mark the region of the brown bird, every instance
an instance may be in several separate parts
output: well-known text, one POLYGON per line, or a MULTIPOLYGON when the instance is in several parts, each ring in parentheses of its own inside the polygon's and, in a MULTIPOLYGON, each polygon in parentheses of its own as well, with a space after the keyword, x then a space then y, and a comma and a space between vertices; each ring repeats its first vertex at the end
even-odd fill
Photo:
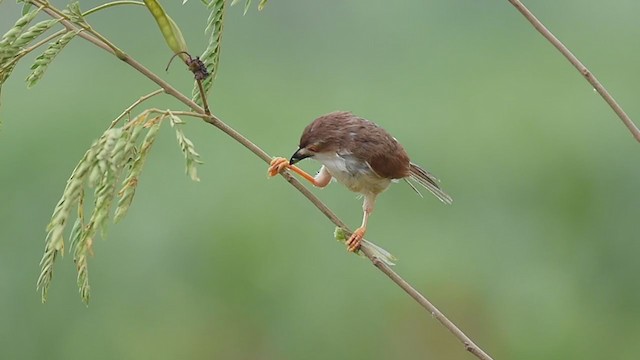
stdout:
POLYGON ((328 185, 333 177, 350 190, 364 196, 363 210, 364 214, 361 226, 355 230, 347 241, 348 250, 353 252, 358 250, 367 227, 368 219, 374 208, 376 197, 388 188, 391 182, 396 182, 403 178, 421 196, 420 192, 407 179, 412 179, 432 193, 444 203, 450 204, 453 200, 438 185, 438 180, 426 170, 411 162, 408 155, 400 143, 385 130, 373 122, 356 116, 349 112, 334 112, 319 117, 305 128, 300 138, 299 147, 289 160, 278 156, 272 160, 268 172, 269 176, 274 176, 286 169, 294 171, 317 187, 322 188, 328 185), (323 165, 315 178, 293 164, 306 158, 313 158, 323 165))

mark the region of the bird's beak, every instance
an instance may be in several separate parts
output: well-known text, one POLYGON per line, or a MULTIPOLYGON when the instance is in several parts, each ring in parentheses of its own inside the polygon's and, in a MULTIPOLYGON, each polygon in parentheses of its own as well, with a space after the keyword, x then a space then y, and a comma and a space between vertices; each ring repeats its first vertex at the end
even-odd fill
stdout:
POLYGON ((309 153, 303 148, 300 148, 291 156, 290 161, 290 165, 292 165, 302 160, 311 156, 313 155, 309 153))

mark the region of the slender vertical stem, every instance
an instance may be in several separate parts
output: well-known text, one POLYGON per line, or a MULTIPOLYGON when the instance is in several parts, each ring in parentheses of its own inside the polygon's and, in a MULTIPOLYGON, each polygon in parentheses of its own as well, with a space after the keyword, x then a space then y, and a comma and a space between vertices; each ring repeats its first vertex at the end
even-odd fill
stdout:
POLYGON ((196 81, 198 85, 200 94, 200 96, 203 106, 204 111, 206 115, 211 115, 210 109, 209 108, 207 99, 206 95, 207 95, 202 82, 201 80, 197 79, 196 81))
POLYGON ((603 98, 623 122, 636 140, 640 143, 640 131, 631 119, 617 102, 586 66, 550 31, 544 25, 520 0, 508 0, 533 26, 539 32, 572 64, 603 98))

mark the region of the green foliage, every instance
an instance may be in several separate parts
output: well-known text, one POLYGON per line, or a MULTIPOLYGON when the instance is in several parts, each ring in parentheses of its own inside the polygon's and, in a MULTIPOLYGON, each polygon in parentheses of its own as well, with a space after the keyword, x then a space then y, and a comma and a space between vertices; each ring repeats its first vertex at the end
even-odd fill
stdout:
POLYGON ((70 21, 76 24, 86 24, 83 13, 80 9, 79 1, 75 1, 67 5, 67 10, 66 8, 65 14, 67 14, 70 21))
POLYGON ((23 2, 22 15, 24 15, 29 12, 33 4, 29 2, 21 0, 18 0, 18 2, 23 2))
POLYGON ((77 216, 70 234, 70 243, 78 274, 78 285, 82 300, 87 304, 89 300, 89 288, 87 258, 92 252, 92 245, 99 232, 104 237, 114 198, 119 198, 114 215, 114 221, 120 220, 126 213, 132 202, 142 169, 164 119, 169 117, 178 135, 178 140, 187 160, 187 170, 192 179, 197 180, 195 165, 200 162, 191 141, 185 137, 179 127, 181 120, 171 113, 166 112, 149 119, 150 114, 158 110, 147 110, 121 127, 112 127, 106 130, 99 139, 95 141, 77 165, 68 181, 62 196, 55 209, 47 229, 48 233, 45 242, 45 249, 41 264, 41 272, 36 286, 42 291, 42 302, 46 301, 48 289, 52 278, 53 266, 58 254, 64 252, 64 233, 73 209, 77 209, 77 216), (85 222, 84 210, 85 189, 93 189, 93 205, 89 219, 85 222), (116 185, 125 173, 120 191, 116 193, 116 185), (137 141, 144 130, 146 134, 139 146, 137 141))
MULTIPOLYGON (((208 94, 216 77, 220 59, 224 17, 226 8, 226 0, 212 0, 207 2, 203 0, 210 12, 208 17, 207 24, 205 31, 209 38, 208 46, 200 57, 211 75, 202 81, 206 93, 208 94)), ((202 104, 199 87, 196 81, 192 91, 192 99, 201 106, 202 104)), ((251 4, 251 0, 246 0, 245 2, 243 14, 246 14, 251 4)), ((261 0, 258 6, 258 10, 262 10, 266 6, 267 0, 261 0)), ((232 0, 231 6, 236 4, 239 0, 232 0)))
POLYGON ((95 142, 92 146, 85 154, 72 173, 71 177, 68 180, 62 196, 55 208, 50 222, 47 228, 47 236, 45 240, 45 251, 40 263, 41 267, 41 272, 37 282, 37 288, 42 291, 42 302, 46 301, 48 290, 53 272, 53 266, 58 254, 62 254, 64 250, 64 243, 63 234, 71 212, 74 206, 83 204, 84 191, 83 190, 85 180, 94 163, 96 152, 99 142, 95 142))
MULTIPOLYGON (((61 31, 50 36, 44 40, 28 48, 32 42, 60 21, 56 19, 44 20, 24 30, 25 28, 35 17, 39 13, 40 9, 28 11, 33 5, 26 1, 23 8, 23 15, 10 30, 5 33, 0 41, 0 92, 4 82, 8 79, 14 68, 17 61, 38 47, 57 37, 62 36, 61 38, 50 44, 47 50, 37 58, 31 67, 32 71, 27 78, 27 87, 32 87, 40 80, 51 62, 78 32, 66 31, 61 31)), ((145 5, 138 1, 127 1, 112 2, 100 5, 83 13, 77 1, 69 4, 62 14, 70 21, 84 29, 92 30, 85 20, 85 16, 110 7, 120 5, 145 5)))
POLYGON ((12 44, 23 31, 30 22, 35 18, 38 13, 40 9, 34 9, 25 14, 17 20, 13 27, 3 35, 2 40, 0 40, 0 53, 3 53, 7 47, 12 44))
MULTIPOLYGON (((223 29, 223 24, 225 9, 225 0, 212 0, 207 6, 210 11, 205 32, 209 35, 209 39, 207 47, 200 58, 204 63, 210 75, 201 82, 206 94, 208 94, 217 75, 217 71, 220 59, 221 45, 223 29)), ((200 96, 200 91, 197 81, 192 89, 192 99, 202 106, 202 100, 200 96)))
POLYGON ((67 31, 64 35, 54 42, 46 49, 44 53, 38 56, 31 67, 32 71, 26 79, 27 87, 30 88, 34 86, 43 76, 48 67, 53 60, 70 41, 76 36, 79 31, 67 31))
POLYGON ((266 5, 268 1, 269 0, 262 0, 259 2, 258 9, 260 11, 262 11, 266 5))
POLYGON ((15 66, 17 55, 20 48, 25 46, 38 36, 48 29, 53 23, 51 20, 42 22, 24 31, 38 13, 40 9, 34 9, 21 16, 15 23, 13 27, 8 30, 2 37, 0 41, 0 92, 4 83, 9 77, 15 66))
MULTIPOLYGON (((155 141, 160 124, 156 117, 150 121, 145 127, 149 128, 138 152, 135 146, 127 144, 124 150, 129 149, 135 152, 135 156, 130 156, 125 162, 129 170, 127 175, 122 182, 122 187, 118 194, 119 200, 114 215, 114 221, 118 221, 123 218, 126 214, 133 200, 141 172, 150 152, 151 147, 155 141)), ((145 123, 149 115, 149 112, 144 112, 133 121, 137 123, 145 123)), ((132 137, 137 138, 143 128, 139 127, 137 132, 135 128, 132 133, 132 137)))
MULTIPOLYGON (((247 15, 246 14, 251 6, 252 0, 245 0, 245 3, 243 11, 243 15, 247 15)), ((268 1, 269 0, 260 0, 259 4, 258 5, 258 9, 259 11, 263 10, 266 5, 268 1)), ((231 5, 232 6, 239 2, 239 0, 232 0, 231 5)))
POLYGON ((59 21, 51 19, 53 20, 44 20, 32 26, 28 29, 19 35, 10 45, 1 48, 0 53, 3 59, 7 59, 15 57, 19 50, 31 43, 35 39, 49 29, 59 21))
MULTIPOLYGON (((135 143, 143 128, 139 126, 132 129, 129 136, 132 141, 127 141, 125 145, 125 149, 123 153, 132 155, 125 158, 125 165, 129 172, 127 176, 123 180, 121 189, 118 194, 119 198, 114 215, 114 222, 121 220, 127 212, 133 200, 138 183, 138 179, 141 173, 145 161, 148 155, 149 149, 155 138, 153 137, 154 131, 151 138, 148 133, 143 144, 144 153, 137 154, 135 143), (149 139, 153 140, 150 143, 149 139)), ((137 117, 133 122, 145 122, 148 115, 149 114, 145 112, 137 117)))
POLYGON ((197 164, 201 164, 202 162, 199 158, 199 154, 195 150, 193 142, 185 136, 181 128, 185 122, 168 110, 171 125, 175 130, 178 143, 185 157, 186 163, 186 172, 193 181, 199 181, 197 174, 197 164))

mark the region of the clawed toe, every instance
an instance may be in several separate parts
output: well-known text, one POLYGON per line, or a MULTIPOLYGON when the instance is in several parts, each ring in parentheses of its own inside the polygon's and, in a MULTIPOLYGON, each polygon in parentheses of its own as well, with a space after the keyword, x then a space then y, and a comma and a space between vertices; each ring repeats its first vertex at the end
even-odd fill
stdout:
POLYGON ((360 248, 362 239, 363 239, 366 229, 361 227, 361 228, 356 229, 347 241, 346 240, 347 250, 350 252, 357 252, 360 248))
POLYGON ((289 161, 285 158, 280 157, 276 157, 271 160, 270 165, 268 169, 268 177, 272 177, 278 174, 283 171, 291 165, 289 165, 289 161))

